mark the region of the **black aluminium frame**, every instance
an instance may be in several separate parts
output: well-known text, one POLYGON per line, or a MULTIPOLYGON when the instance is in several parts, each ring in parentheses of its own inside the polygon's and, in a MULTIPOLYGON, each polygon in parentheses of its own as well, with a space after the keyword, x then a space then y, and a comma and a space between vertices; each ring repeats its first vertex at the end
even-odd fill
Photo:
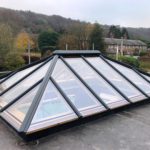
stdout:
POLYGON ((98 56, 103 60, 112 68, 117 72, 126 80, 131 84, 133 85, 131 86, 134 86, 137 90, 148 98, 150 98, 150 96, 141 89, 134 83, 129 79, 122 73, 111 64, 106 60, 105 59, 102 55, 98 56))
POLYGON ((42 96, 49 80, 49 76, 52 74, 53 70, 58 58, 58 55, 57 55, 55 56, 54 57, 50 65, 43 81, 37 92, 37 95, 35 96, 33 101, 28 111, 22 124, 20 128, 20 131, 19 132, 25 133, 25 131, 26 133, 31 123, 35 113, 37 109, 40 102, 42 96))
POLYGON ((101 79, 102 77, 104 81, 105 81, 114 89, 127 101, 130 103, 132 103, 128 97, 124 94, 112 83, 98 70, 83 56, 82 55, 83 60, 92 68, 93 68, 93 71, 94 69, 96 73, 100 75, 101 79))
POLYGON ((47 85, 49 80, 50 80, 55 87, 58 91, 64 98, 69 105, 77 116, 79 117, 77 118, 82 118, 82 115, 81 114, 73 104, 67 97, 64 92, 63 92, 59 86, 51 76, 54 69, 54 68, 59 56, 57 54, 55 57, 54 55, 53 61, 52 61, 50 66, 44 79, 44 80, 37 93, 38 93, 35 97, 26 116, 20 129, 20 132, 22 132, 22 134, 26 134, 26 133, 28 129, 31 124, 33 118, 37 109, 43 94, 45 89, 47 85))
POLYGON ((91 92, 102 105, 108 110, 110 110, 109 106, 104 102, 103 101, 93 90, 89 87, 87 83, 83 80, 82 79, 72 67, 65 61, 63 57, 61 57, 61 59, 64 63, 70 70, 80 81, 87 89, 91 92))
POLYGON ((42 79, 37 82, 32 86, 20 95, 13 100, 5 106, 0 109, 0 112, 3 112, 4 111, 16 102, 25 95, 33 89, 43 81, 43 79, 42 79))
MULTIPOLYGON (((70 105, 73 110, 77 115, 80 118, 78 119, 79 121, 81 116, 82 117, 79 111, 78 113, 78 110, 74 110, 74 104, 73 106, 71 102, 70 104, 70 100, 68 100, 66 95, 62 90, 51 76, 52 73, 55 66, 56 62, 57 61, 59 57, 56 53, 52 61, 53 61, 50 66, 46 75, 45 76, 44 80, 39 81, 40 83, 42 82, 42 84, 40 86, 40 87, 43 91, 42 90, 41 92, 39 88, 40 94, 39 92, 36 93, 38 93, 34 99, 32 104, 30 105, 33 105, 32 108, 30 106, 30 112, 28 111, 27 115, 19 131, 20 133, 20 135, 26 135, 27 130, 29 127, 33 118, 34 114, 36 111, 37 108, 40 101, 40 98, 36 98, 39 96, 39 97, 43 94, 45 88, 42 87, 46 87, 45 84, 49 82, 48 81, 50 80, 56 88, 61 94, 65 99, 68 104, 70 105), (32 116, 29 115, 33 114, 32 116), (34 108, 34 110, 31 109, 34 108)), ((66 61, 66 64, 65 61, 63 57, 61 57, 61 53, 59 54, 61 59, 65 64, 83 84, 81 77, 76 75, 78 74, 75 72, 74 71, 72 67, 70 68, 67 66, 69 65, 66 61)), ((21 95, 20 94, 20 98, 32 89, 38 84, 38 82, 35 84, 26 91, 21 95)), ((75 56, 82 56, 80 57, 84 58, 84 56, 92 56, 92 54, 91 53, 84 55, 84 52, 82 52, 79 54, 75 56)), ((5 110, 10 106, 15 102, 20 99, 18 97, 11 105, 10 103, 8 107, 3 110, 5 110)), ((102 78, 109 83, 105 78, 103 78, 105 76, 101 76, 103 74, 97 72, 102 78)), ((95 51, 95 56, 99 56, 99 55, 103 56, 100 53, 96 52, 95 51)), ((66 56, 68 57, 73 55, 74 54, 69 55, 69 52, 66 56)), ((114 90, 116 88, 114 84, 112 87, 114 86, 114 90)), ((64 57, 65 55, 65 51, 63 55, 64 57)), ((147 98, 149 98, 148 96, 147 98)), ((86 58, 85 59, 86 61, 86 58)))
POLYGON ((128 68, 134 71, 145 80, 150 83, 150 81, 148 79, 141 75, 141 73, 149 77, 150 77, 150 74, 147 73, 143 71, 138 68, 132 66, 128 64, 126 64, 122 62, 112 59, 106 56, 101 54, 101 55, 105 60, 105 58, 111 61, 123 66, 128 68))
MULTIPOLYGON (((43 66, 51 60, 52 58, 51 57, 48 59, 42 64, 36 68, 32 71, 30 72, 19 80, 6 89, 1 93, 0 92, 0 96, 1 96, 14 87, 22 81, 32 74, 43 66)), ((15 74, 14 73, 14 75, 15 75, 15 74)), ((5 79, 5 81, 6 81, 6 80, 5 79)))

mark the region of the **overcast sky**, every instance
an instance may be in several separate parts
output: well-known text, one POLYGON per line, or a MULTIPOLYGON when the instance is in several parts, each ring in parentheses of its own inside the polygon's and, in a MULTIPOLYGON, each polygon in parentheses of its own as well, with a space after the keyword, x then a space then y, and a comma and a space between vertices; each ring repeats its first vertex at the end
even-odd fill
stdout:
POLYGON ((110 25, 114 24, 117 25, 135 27, 150 27, 150 0, 0 0, 0 6, 3 7, 15 9, 20 10, 29 10, 40 13, 49 15, 53 15, 54 14, 63 16, 68 18, 79 19, 85 21, 94 22, 98 22, 102 24, 106 24, 110 25))

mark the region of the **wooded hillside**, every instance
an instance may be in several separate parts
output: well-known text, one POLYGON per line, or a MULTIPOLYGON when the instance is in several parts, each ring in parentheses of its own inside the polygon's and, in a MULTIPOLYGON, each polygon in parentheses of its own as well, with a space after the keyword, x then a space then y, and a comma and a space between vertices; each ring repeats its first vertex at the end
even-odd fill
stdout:
MULTIPOLYGON (((38 34, 42 31, 45 30, 50 29, 50 28, 59 33, 63 33, 68 31, 71 28, 77 24, 86 24, 86 22, 80 22, 79 20, 75 20, 68 18, 63 18, 65 17, 55 15, 49 16, 28 11, 19 11, 3 8, 0 7, 0 23, 2 23, 6 24, 6 23, 12 27, 14 34, 16 34, 23 30, 34 34, 38 34)), ((150 41, 150 28, 125 28, 128 30, 130 38, 134 39, 138 39, 143 40, 150 41)), ((106 36, 108 35, 108 31, 110 26, 106 25, 102 25, 102 26, 104 30, 104 36, 106 36)))

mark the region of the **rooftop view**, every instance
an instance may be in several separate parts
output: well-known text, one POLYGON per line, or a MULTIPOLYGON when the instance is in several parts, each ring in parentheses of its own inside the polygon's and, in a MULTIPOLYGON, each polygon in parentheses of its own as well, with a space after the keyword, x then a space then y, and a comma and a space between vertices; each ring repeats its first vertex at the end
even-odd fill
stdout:
POLYGON ((150 86, 150 31, 147 12, 150 10, 147 7, 150 1, 146 0, 142 2, 112 0, 108 2, 103 0, 99 1, 95 0, 91 3, 91 1, 86 1, 86 8, 85 3, 77 1, 69 1, 63 0, 58 6, 57 1, 48 1, 42 2, 38 0, 35 5, 30 1, 22 1, 22 2, 2 0, 0 7, 0 129, 0 144, 1 148, 14 150, 19 149, 69 149, 105 150, 140 149, 149 149, 149 133, 145 131, 149 130, 149 112, 150 86), (134 4, 136 9, 130 7, 134 4))

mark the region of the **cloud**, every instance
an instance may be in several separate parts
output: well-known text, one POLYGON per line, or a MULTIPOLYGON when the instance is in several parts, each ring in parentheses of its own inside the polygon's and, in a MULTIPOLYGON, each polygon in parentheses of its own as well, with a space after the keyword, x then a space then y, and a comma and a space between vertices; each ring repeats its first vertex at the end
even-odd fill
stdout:
POLYGON ((54 14, 59 15, 70 18, 77 19, 94 22, 97 21, 103 24, 115 24, 124 26, 141 27, 139 26, 146 27, 150 27, 150 15, 149 17, 150 11, 149 7, 150 5, 150 1, 148 0, 140 0, 142 1, 134 0, 83 0, 0 0, 0 6, 14 9, 25 10, 29 10, 49 15, 53 15, 54 14))

